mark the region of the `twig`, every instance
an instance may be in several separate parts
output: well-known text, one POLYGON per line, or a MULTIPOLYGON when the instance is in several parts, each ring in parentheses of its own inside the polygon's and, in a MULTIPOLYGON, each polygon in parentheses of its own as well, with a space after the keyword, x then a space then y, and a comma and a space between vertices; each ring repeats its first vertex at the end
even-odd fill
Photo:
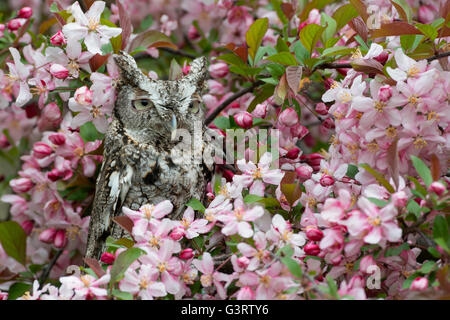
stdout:
POLYGON ((429 63, 430 62, 434 60, 444 58, 450 56, 450 51, 446 51, 448 52, 444 52, 433 56, 426 59, 429 63))
POLYGON ((63 249, 58 249, 51 261, 50 262, 44 270, 39 280, 40 286, 40 288, 41 290, 50 273, 53 267, 56 263, 56 262, 62 253, 63 251, 63 249))
POLYGON ((221 104, 207 117, 205 121, 205 125, 209 125, 216 117, 218 115, 230 104, 235 100, 248 93, 254 90, 255 88, 264 83, 265 82, 259 81, 255 82, 254 82, 251 86, 240 91, 231 96, 227 99, 221 104))

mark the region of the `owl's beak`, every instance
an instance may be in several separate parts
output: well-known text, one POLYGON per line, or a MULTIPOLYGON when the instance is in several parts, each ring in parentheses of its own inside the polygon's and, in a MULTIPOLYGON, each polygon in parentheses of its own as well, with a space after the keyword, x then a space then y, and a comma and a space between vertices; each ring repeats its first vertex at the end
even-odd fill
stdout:
POLYGON ((177 126, 177 120, 175 115, 173 112, 172 116, 171 125, 171 140, 174 140, 176 136, 177 126))

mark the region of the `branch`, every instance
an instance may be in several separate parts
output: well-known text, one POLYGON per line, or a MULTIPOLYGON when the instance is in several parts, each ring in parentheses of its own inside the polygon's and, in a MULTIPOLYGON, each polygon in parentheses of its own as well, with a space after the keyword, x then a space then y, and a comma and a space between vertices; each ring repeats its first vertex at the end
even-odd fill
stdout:
POLYGON ((63 251, 63 249, 58 249, 51 261, 50 262, 44 270, 39 280, 40 286, 40 288, 41 290, 50 273, 53 267, 56 263, 56 262, 62 253, 63 251))
POLYGON ((450 56, 450 51, 446 51, 448 52, 444 52, 433 56, 426 59, 429 63, 430 62, 434 60, 444 58, 450 56))
POLYGON ((206 126, 210 124, 216 117, 218 115, 230 104, 235 100, 239 98, 247 93, 251 92, 257 87, 264 83, 261 81, 256 81, 258 82, 254 82, 251 86, 240 91, 231 96, 222 103, 206 118, 205 123, 206 126))

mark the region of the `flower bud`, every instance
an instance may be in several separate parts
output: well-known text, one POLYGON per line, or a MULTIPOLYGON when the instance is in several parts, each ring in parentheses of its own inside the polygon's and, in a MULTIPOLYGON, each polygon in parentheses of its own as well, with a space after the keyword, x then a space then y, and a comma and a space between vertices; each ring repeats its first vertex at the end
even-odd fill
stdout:
POLYGON ((291 131, 292 136, 299 138, 297 139, 302 139, 309 134, 309 131, 305 126, 301 125, 299 123, 290 128, 290 133, 291 131))
POLYGON ((304 161, 312 167, 314 171, 316 171, 320 170, 320 163, 323 158, 324 160, 324 158, 321 154, 317 153, 312 153, 310 154, 301 156, 301 160, 304 161))
POLYGON ((236 298, 238 300, 254 300, 255 298, 255 294, 251 288, 247 286, 246 287, 242 287, 238 292, 236 298))
POLYGON ((17 179, 12 179, 9 184, 15 193, 24 193, 29 191, 33 186, 33 182, 28 178, 15 178, 17 179))
POLYGON ((232 182, 234 175, 234 173, 230 170, 223 168, 222 170, 222 174, 224 178, 225 178, 227 182, 232 182))
POLYGON ((383 52, 379 54, 379 55, 374 58, 377 61, 383 65, 385 64, 389 57, 389 54, 385 51, 383 51, 383 52))
POLYGON ((183 260, 188 260, 194 257, 194 253, 193 249, 189 248, 182 250, 179 255, 179 258, 183 260))
POLYGON ((314 226, 308 226, 306 229, 306 235, 309 240, 314 241, 320 241, 323 237, 324 235, 322 231, 316 227, 314 226))
POLYGON ((392 195, 392 200, 393 204, 397 207, 402 207, 406 206, 408 198, 405 192, 404 191, 400 191, 393 194, 392 195))
POLYGON ((334 121, 330 118, 325 119, 322 123, 322 126, 326 128, 327 129, 334 129, 335 127, 334 121))
POLYGON ((330 186, 334 184, 335 181, 333 177, 329 175, 325 174, 323 174, 320 180, 320 184, 324 187, 330 186))
POLYGON ((182 71, 184 75, 187 75, 191 69, 190 65, 186 65, 182 67, 182 71))
POLYGON ((445 193, 446 189, 445 185, 438 181, 433 181, 429 187, 429 191, 434 193, 439 196, 441 196, 445 193))
POLYGON ((30 235, 34 226, 34 222, 31 220, 26 220, 21 223, 21 226, 27 235, 30 235))
POLYGON ((60 109, 57 104, 52 102, 46 105, 43 110, 42 115, 46 120, 52 122, 56 122, 60 120, 61 118, 61 113, 60 109))
POLYGON ((54 168, 49 172, 47 174, 47 178, 52 181, 54 182, 60 179, 61 177, 61 175, 59 171, 55 168, 54 168))
POLYGON ((64 248, 67 244, 68 240, 66 235, 66 231, 64 230, 58 230, 55 235, 54 242, 54 246, 57 248, 64 248))
POLYGON ((7 28, 11 31, 15 31, 22 27, 24 19, 16 18, 11 20, 7 23, 7 28))
POLYGON ((75 91, 74 98, 77 103, 81 105, 90 105, 92 102, 93 92, 86 86, 84 86, 79 88, 75 91))
POLYGON ((316 105, 315 110, 319 115, 327 115, 328 113, 328 109, 326 105, 322 102, 316 105))
POLYGON ((298 123, 298 116, 296 111, 292 108, 288 108, 283 111, 280 114, 278 118, 279 122, 284 126, 290 127, 298 123))
POLYGON ((315 244, 314 242, 310 241, 309 243, 305 245, 303 249, 306 254, 312 256, 316 256, 320 253, 320 249, 319 245, 315 244))
POLYGON ((188 39, 192 41, 200 38, 200 35, 198 31, 194 25, 191 25, 188 30, 188 39))
POLYGON ((55 237, 57 232, 55 228, 49 228, 40 233, 39 238, 39 240, 45 243, 50 243, 54 242, 55 237))
POLYGON ((288 151, 288 153, 284 156, 287 158, 292 160, 297 159, 300 152, 300 149, 296 147, 295 147, 288 151))
POLYGON ((114 255, 114 254, 106 252, 102 254, 101 257, 100 261, 106 264, 110 264, 114 263, 115 259, 116 259, 114 255))
POLYGON ((59 46, 66 44, 67 42, 65 37, 61 30, 60 29, 57 33, 50 38, 50 41, 52 45, 59 46))
POLYGON ((412 281, 410 288, 410 290, 417 291, 422 291, 427 289, 428 287, 428 279, 424 277, 418 277, 412 281))
POLYGON ((242 127, 240 128, 248 129, 252 127, 253 123, 253 119, 251 114, 245 111, 241 111, 233 116, 234 119, 238 126, 242 127))
POLYGON ((59 64, 53 63, 50 68, 50 72, 52 75, 53 76, 58 79, 63 79, 67 78, 69 74, 69 70, 63 66, 59 64))
POLYGON ((34 144, 33 148, 33 152, 34 156, 38 159, 41 159, 46 157, 50 155, 53 151, 51 147, 47 144, 43 142, 38 142, 34 144))
POLYGON ((304 180, 310 179, 313 172, 313 168, 307 165, 301 165, 295 169, 298 176, 300 178, 304 180))
POLYGON ((222 78, 229 74, 229 69, 227 64, 223 62, 218 62, 211 65, 210 66, 208 70, 211 77, 216 78, 222 78))
POLYGON ((27 19, 31 17, 33 13, 33 12, 32 8, 28 7, 24 7, 20 9, 18 13, 18 17, 21 18, 27 19))
POLYGON ((267 111, 268 107, 266 103, 261 103, 263 104, 257 104, 255 108, 251 114, 255 117, 258 118, 265 118, 267 114, 267 111))
POLYGON ((209 93, 215 95, 222 95, 225 93, 225 89, 223 85, 219 81, 213 80, 208 80, 208 83, 209 93))
POLYGON ((170 238, 175 241, 177 241, 181 239, 185 234, 184 228, 180 226, 176 227, 175 227, 170 234, 170 238))
POLYGON ((250 262, 250 261, 247 257, 243 256, 239 258, 236 261, 237 264, 240 268, 245 269, 247 268, 250 262))
POLYGON ((66 139, 65 135, 62 133, 53 133, 49 135, 48 138, 52 143, 59 146, 59 145, 63 145, 65 143, 66 139))
POLYGON ((378 97, 381 102, 385 102, 391 98, 392 96, 392 90, 391 86, 387 85, 381 86, 378 92, 378 97))

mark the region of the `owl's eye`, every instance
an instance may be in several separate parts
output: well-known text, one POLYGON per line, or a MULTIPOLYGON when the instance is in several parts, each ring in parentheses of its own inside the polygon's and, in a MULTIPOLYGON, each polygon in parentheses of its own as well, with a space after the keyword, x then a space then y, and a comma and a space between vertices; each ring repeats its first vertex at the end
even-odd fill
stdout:
POLYGON ((133 106, 136 110, 140 111, 149 109, 150 108, 154 105, 153 104, 150 99, 135 99, 137 100, 133 100, 133 106))
POLYGON ((197 101, 192 101, 189 106, 190 112, 195 113, 197 113, 199 110, 200 103, 197 101))

